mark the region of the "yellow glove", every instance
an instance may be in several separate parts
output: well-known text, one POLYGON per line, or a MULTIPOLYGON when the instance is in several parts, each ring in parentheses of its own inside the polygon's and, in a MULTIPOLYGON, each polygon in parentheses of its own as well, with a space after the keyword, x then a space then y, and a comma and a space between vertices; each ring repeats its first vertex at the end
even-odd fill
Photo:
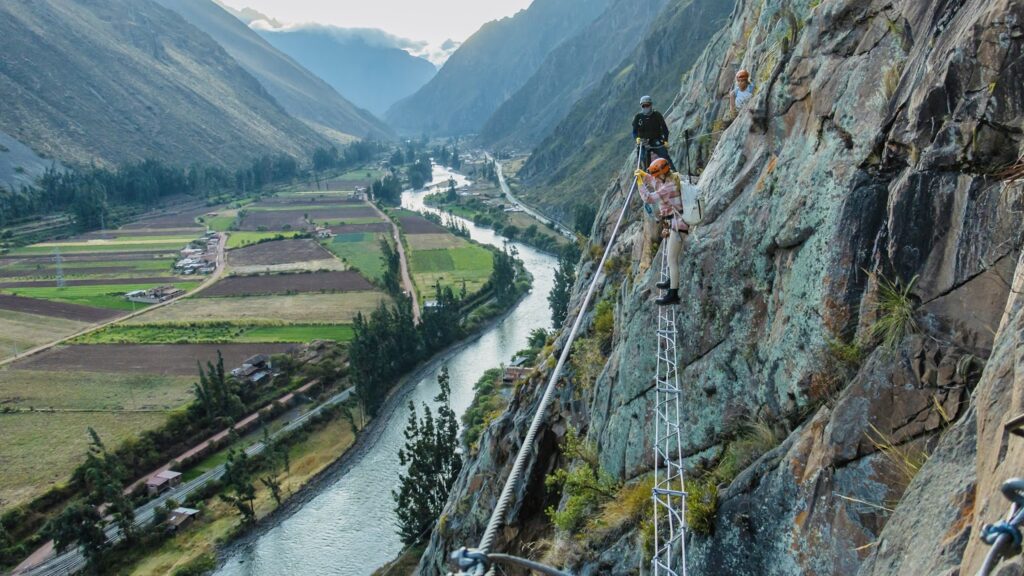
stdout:
POLYGON ((639 179, 644 177, 648 175, 646 172, 641 169, 637 169, 634 173, 637 178, 639 179))
POLYGON ((638 137, 636 139, 636 144, 638 145, 642 144, 642 138, 638 137))

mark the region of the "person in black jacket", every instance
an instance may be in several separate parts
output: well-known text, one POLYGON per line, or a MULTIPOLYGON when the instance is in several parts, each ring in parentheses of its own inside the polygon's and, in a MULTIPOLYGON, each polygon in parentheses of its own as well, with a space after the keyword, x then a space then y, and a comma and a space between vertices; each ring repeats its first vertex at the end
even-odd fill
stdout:
POLYGON ((648 166, 652 163, 651 152, 668 161, 672 171, 676 171, 674 164, 667 150, 669 134, 667 125, 661 113, 653 109, 653 103, 650 96, 642 96, 640 103, 642 111, 634 117, 632 125, 632 133, 638 145, 643 144, 644 148, 643 165, 648 166))

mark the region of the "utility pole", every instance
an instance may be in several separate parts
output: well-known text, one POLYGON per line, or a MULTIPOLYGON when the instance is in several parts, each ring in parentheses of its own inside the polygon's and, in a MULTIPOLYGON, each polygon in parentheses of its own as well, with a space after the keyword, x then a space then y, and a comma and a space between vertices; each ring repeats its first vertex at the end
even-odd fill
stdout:
POLYGON ((63 262, 62 257, 60 253, 59 248, 55 248, 53 257, 55 264, 56 269, 57 287, 61 289, 65 287, 65 279, 64 279, 62 263, 63 262))

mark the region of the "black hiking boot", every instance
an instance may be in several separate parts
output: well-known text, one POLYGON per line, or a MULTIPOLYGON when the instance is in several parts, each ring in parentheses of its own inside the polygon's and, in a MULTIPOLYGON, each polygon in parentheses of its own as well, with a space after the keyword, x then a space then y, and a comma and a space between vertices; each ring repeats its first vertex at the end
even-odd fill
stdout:
POLYGON ((670 283, 668 280, 664 280, 657 283, 656 283, 655 287, 659 289, 665 290, 670 288, 670 283))
POLYGON ((660 306, 678 304, 680 300, 678 293, 678 289, 673 289, 669 288, 663 297, 657 299, 656 304, 660 306))

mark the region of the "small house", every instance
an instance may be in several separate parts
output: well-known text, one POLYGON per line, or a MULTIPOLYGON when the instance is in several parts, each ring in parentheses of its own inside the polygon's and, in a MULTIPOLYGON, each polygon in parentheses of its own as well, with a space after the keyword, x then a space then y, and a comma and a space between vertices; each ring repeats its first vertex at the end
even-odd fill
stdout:
POLYGON ((150 496, 155 496, 169 489, 169 479, 155 475, 146 480, 145 486, 146 484, 147 491, 150 496))
POLYGON ((180 507, 173 510, 170 514, 166 522, 167 529, 171 532, 177 532, 185 529, 193 523, 201 512, 197 509, 180 507))
POLYGON ((530 368, 525 366, 506 366, 503 372, 502 381, 509 383, 514 382, 527 376, 530 371, 530 368))
POLYGON ((273 376, 271 358, 265 354, 257 354, 247 359, 241 366, 231 370, 231 374, 239 381, 258 384, 273 376))

